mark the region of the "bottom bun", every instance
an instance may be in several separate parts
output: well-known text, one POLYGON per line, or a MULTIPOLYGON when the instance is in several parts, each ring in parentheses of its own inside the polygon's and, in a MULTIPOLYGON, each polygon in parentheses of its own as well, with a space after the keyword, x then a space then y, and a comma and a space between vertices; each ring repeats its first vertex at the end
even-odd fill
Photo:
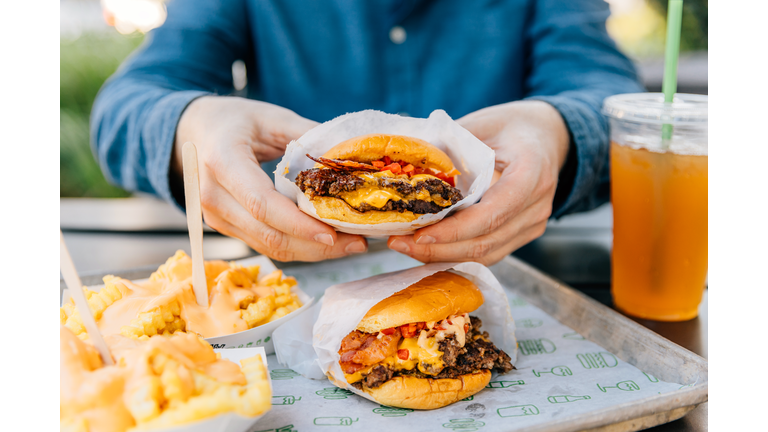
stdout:
POLYGON ((397 376, 387 381, 377 388, 371 388, 363 387, 363 391, 370 395, 378 402, 387 406, 412 409, 420 409, 424 410, 440 408, 474 395, 483 389, 489 382, 491 378, 491 372, 486 369, 476 373, 463 375, 457 378, 449 379, 427 379, 408 376, 397 376))
POLYGON ((314 206, 319 217, 329 219, 358 224, 375 224, 395 222, 411 222, 415 220, 420 216, 410 211, 399 212, 397 211, 379 211, 373 210, 365 212, 360 212, 351 207, 342 199, 331 197, 315 197, 310 200, 314 206))

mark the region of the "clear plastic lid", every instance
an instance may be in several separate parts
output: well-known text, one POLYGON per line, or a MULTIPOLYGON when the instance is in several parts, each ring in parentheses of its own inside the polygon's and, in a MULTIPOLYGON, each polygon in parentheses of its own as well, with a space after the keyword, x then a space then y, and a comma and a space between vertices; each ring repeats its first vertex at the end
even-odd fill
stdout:
POLYGON ((704 95, 684 94, 676 94, 672 103, 665 103, 663 93, 635 93, 633 94, 623 94, 611 96, 605 99, 603 107, 603 114, 612 118, 636 123, 681 125, 696 126, 706 126, 708 119, 708 96, 704 95))

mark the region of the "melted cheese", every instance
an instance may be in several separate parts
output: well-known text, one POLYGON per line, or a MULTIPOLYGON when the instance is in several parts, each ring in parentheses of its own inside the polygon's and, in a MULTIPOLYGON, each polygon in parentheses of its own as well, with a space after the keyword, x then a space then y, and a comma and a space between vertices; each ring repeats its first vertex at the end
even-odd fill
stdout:
MULTIPOLYGON (((445 367, 442 360, 443 352, 439 350, 439 342, 451 335, 455 337, 458 344, 463 347, 466 341, 466 335, 464 331, 464 325, 470 323, 470 316, 466 313, 461 315, 455 315, 438 322, 432 321, 426 323, 428 329, 432 330, 436 325, 444 330, 439 330, 431 337, 426 336, 431 332, 422 329, 418 337, 401 339, 398 345, 398 350, 407 349, 409 353, 409 358, 405 360, 400 359, 397 355, 391 356, 376 364, 351 374, 344 374, 349 383, 354 383, 360 381, 377 365, 386 365, 396 370, 412 370, 417 367, 423 373, 429 375, 437 375, 445 367)), ((378 333, 377 338, 383 337, 383 333, 378 333)))
POLYGON ((397 178, 407 182, 414 187, 417 182, 437 177, 426 174, 418 174, 409 178, 405 175, 395 175, 389 171, 384 172, 368 173, 360 173, 359 176, 365 180, 365 185, 354 191, 340 193, 339 197, 354 207, 359 207, 363 204, 367 204, 375 208, 383 208, 389 200, 398 201, 404 200, 406 202, 414 199, 429 202, 433 202, 442 207, 450 206, 451 202, 442 198, 439 194, 434 194, 430 195, 428 191, 423 190, 405 197, 394 189, 379 187, 379 179, 384 178, 397 178))
POLYGON ((396 354, 385 359, 379 363, 351 374, 345 374, 345 377, 349 383, 354 383, 362 380, 364 376, 370 373, 373 368, 378 365, 386 365, 396 370, 412 370, 418 367, 419 371, 426 374, 434 375, 440 372, 444 366, 442 359, 443 354, 439 349, 438 342, 433 338, 426 338, 426 331, 422 331, 419 338, 405 338, 400 341, 398 345, 398 350, 405 349, 409 350, 409 358, 405 360, 400 359, 396 354))
POLYGON ((470 322, 468 314, 464 314, 451 317, 436 324, 445 330, 439 330, 435 336, 436 341, 441 341, 450 335, 454 335, 459 346, 463 347, 465 343, 466 337, 464 330, 464 325, 470 322))
POLYGON ((364 203, 368 204, 376 208, 382 208, 389 200, 398 201, 402 199, 398 193, 385 189, 370 187, 364 187, 351 192, 345 192, 338 195, 349 204, 354 207, 358 207, 364 203))

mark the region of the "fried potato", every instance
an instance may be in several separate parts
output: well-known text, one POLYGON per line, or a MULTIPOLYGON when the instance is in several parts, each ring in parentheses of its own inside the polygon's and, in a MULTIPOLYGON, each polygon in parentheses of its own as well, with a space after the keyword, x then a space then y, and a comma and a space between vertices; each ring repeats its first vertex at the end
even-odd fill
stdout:
MULTIPOLYGON (((108 307, 122 300, 137 309, 127 314, 121 312, 120 321, 116 321, 113 314, 108 321, 111 331, 135 339, 144 339, 156 335, 166 335, 190 331, 185 317, 202 315, 188 315, 190 297, 192 265, 190 257, 182 251, 178 251, 151 275, 148 282, 136 283, 114 276, 104 276, 104 287, 99 292, 83 288, 88 303, 98 324, 108 307), (163 295, 164 304, 151 300, 156 296, 163 295)), ((297 283, 293 277, 285 277, 280 269, 263 276, 259 266, 243 266, 234 262, 210 261, 205 263, 210 302, 220 298, 227 307, 215 309, 232 318, 232 327, 240 331, 246 328, 250 329, 276 320, 301 307, 302 303, 292 289, 297 283), (235 315, 227 315, 229 307, 235 307, 235 315)), ((87 340, 87 333, 72 299, 60 308, 60 323, 68 328, 82 340, 87 340)), ((193 321, 192 329, 204 334, 193 321)))

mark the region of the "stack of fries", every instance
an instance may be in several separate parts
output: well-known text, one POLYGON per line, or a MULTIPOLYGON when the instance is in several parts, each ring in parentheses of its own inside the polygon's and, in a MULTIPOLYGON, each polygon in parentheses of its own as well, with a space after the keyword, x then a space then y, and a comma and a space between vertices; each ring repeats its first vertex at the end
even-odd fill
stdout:
MULTIPOLYGON (((83 288, 88 303, 98 324, 110 307, 121 309, 133 299, 130 317, 121 317, 124 321, 119 328, 119 334, 136 339, 145 339, 155 335, 168 335, 180 332, 192 332, 204 337, 222 336, 197 323, 189 322, 190 314, 186 313, 186 309, 196 307, 191 283, 192 265, 191 258, 182 251, 178 251, 151 275, 148 281, 139 284, 114 276, 104 276, 104 287, 98 292, 83 288), (155 296, 151 301, 135 301, 138 296, 155 296), (126 302, 116 307, 122 301, 126 302)), ((293 277, 285 277, 279 269, 259 279, 259 266, 244 267, 237 264, 220 261, 206 261, 205 267, 211 305, 218 301, 221 307, 215 308, 219 313, 226 313, 233 323, 228 334, 252 328, 276 320, 301 307, 300 299, 290 289, 297 284, 293 277)), ((83 340, 88 337, 74 302, 70 300, 60 308, 60 319, 62 324, 83 340)))
POLYGON ((207 342, 192 334, 158 335, 142 341, 130 340, 120 336, 111 337, 110 347, 116 360, 116 366, 104 366, 97 352, 89 343, 81 341, 68 328, 61 326, 61 361, 60 426, 62 431, 118 432, 161 429, 232 412, 251 418, 270 410, 271 392, 266 370, 259 355, 241 361, 242 367, 220 357, 207 342))

